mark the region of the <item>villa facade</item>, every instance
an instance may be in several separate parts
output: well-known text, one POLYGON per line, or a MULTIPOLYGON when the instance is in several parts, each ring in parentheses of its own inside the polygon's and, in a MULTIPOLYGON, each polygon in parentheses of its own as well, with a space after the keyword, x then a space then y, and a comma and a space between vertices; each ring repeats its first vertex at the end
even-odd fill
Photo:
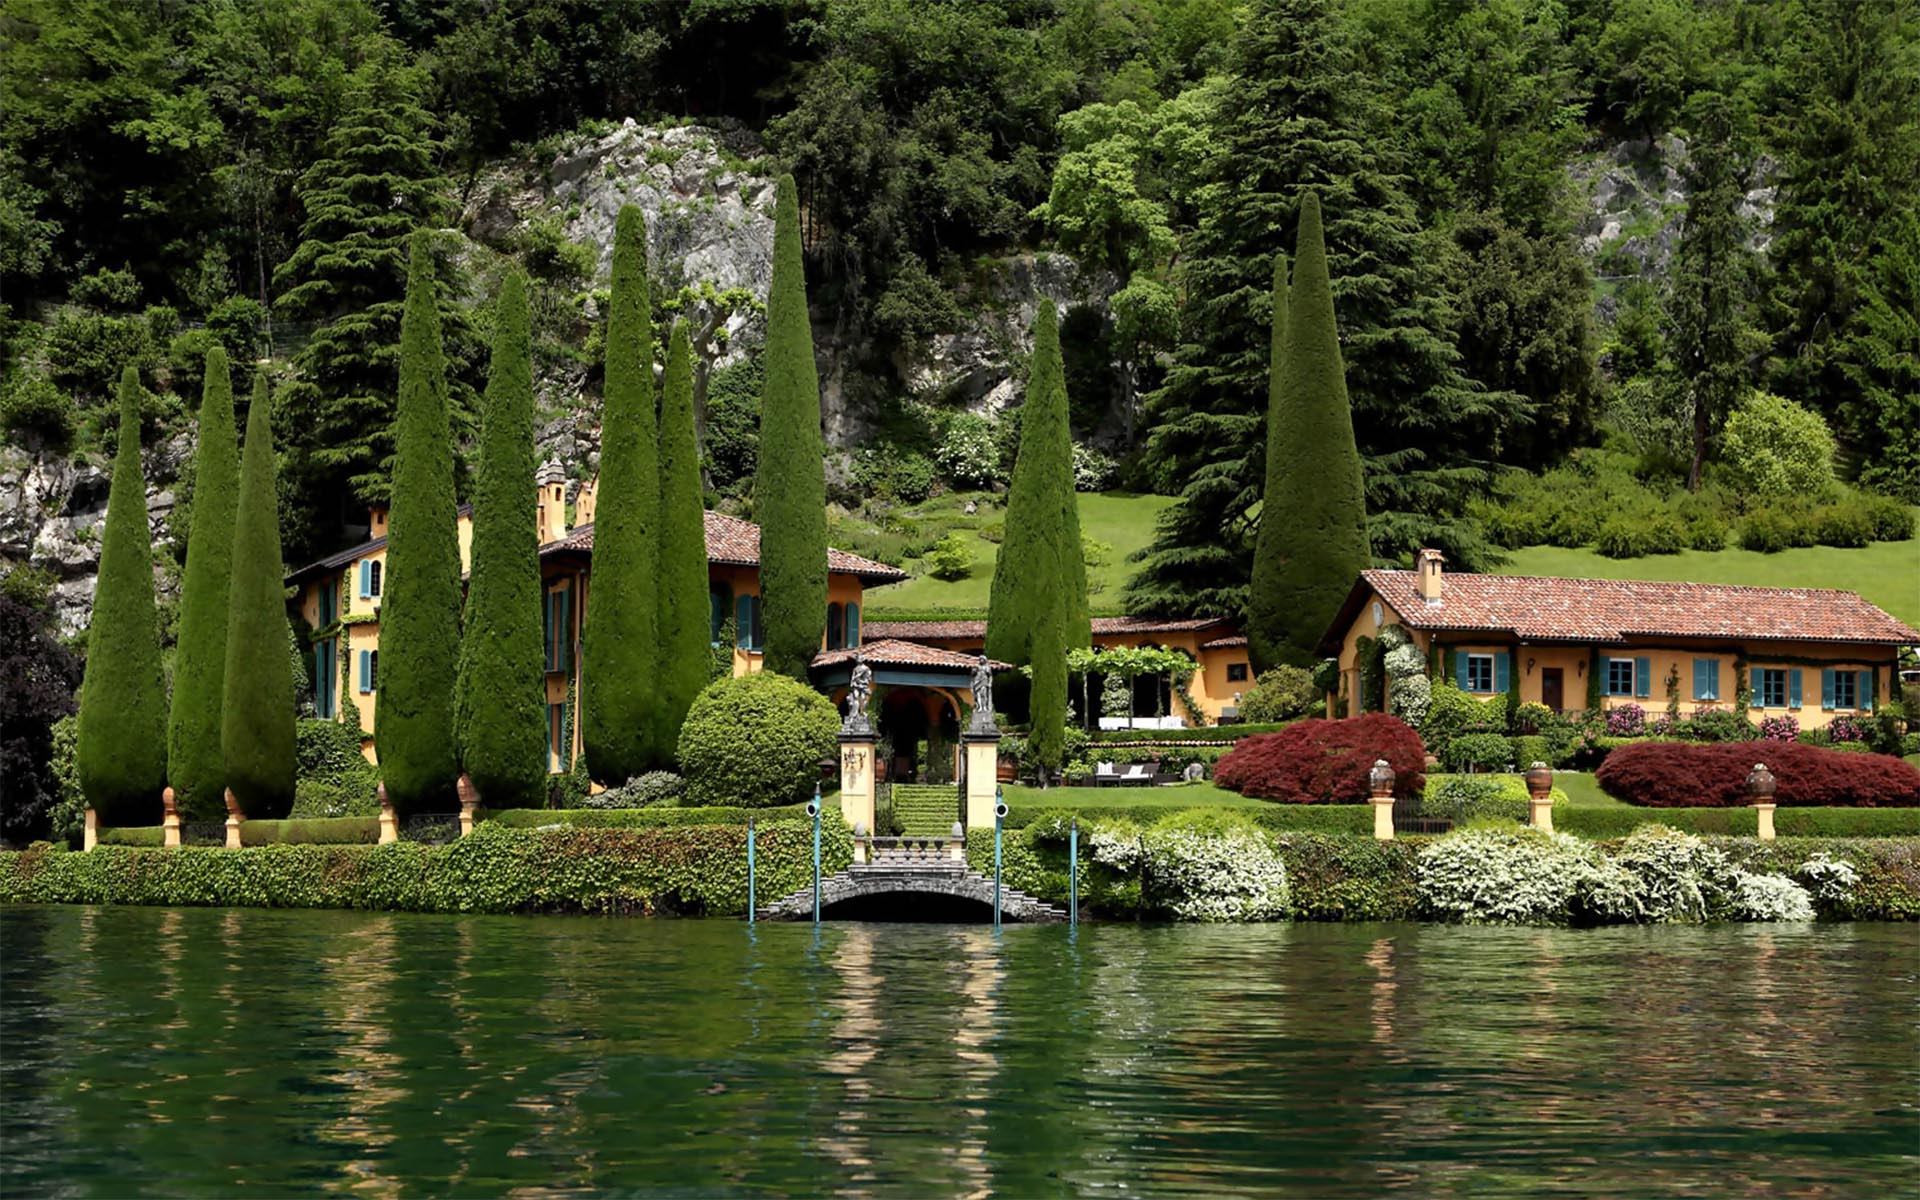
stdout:
POLYGON ((1920 645, 1920 633, 1849 591, 1641 581, 1447 574, 1439 551, 1421 550, 1414 570, 1362 571, 1324 637, 1319 651, 1338 662, 1342 687, 1328 701, 1337 715, 1358 715, 1362 701, 1362 652, 1386 627, 1398 625, 1429 661, 1431 673, 1483 698, 1517 689, 1520 703, 1536 702, 1556 711, 1604 710, 1635 703, 1655 717, 1674 703, 1682 717, 1704 710, 1732 710, 1742 685, 1751 691, 1750 720, 1791 714, 1802 728, 1822 728, 1839 716, 1864 716, 1897 693, 1899 648, 1920 645))

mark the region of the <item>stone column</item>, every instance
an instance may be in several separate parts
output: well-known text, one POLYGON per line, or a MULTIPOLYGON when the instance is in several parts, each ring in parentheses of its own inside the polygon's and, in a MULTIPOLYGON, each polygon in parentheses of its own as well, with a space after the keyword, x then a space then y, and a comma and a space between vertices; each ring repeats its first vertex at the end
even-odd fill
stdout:
POLYGON ((459 824, 461 838, 472 833, 475 822, 475 815, 479 801, 479 795, 476 787, 468 774, 463 772, 457 779, 456 790, 460 805, 459 824))
POLYGON ((1770 802, 1763 802, 1754 804, 1757 817, 1757 835, 1760 840, 1770 841, 1775 839, 1774 812, 1777 804, 1770 802))
POLYGON ((871 830, 875 828, 877 783, 875 770, 877 735, 870 732, 850 732, 843 730, 839 736, 841 775, 840 805, 843 817, 848 825, 871 830))
POLYGON ((90 806, 85 809, 83 839, 83 851, 89 852, 95 849, 98 843, 98 822, 96 810, 90 806))
POLYGON ((1756 763, 1746 780, 1746 788, 1755 809, 1757 817, 1757 835, 1762 840, 1774 840, 1775 834, 1773 818, 1776 805, 1777 780, 1763 763, 1756 763))
POLYGON ((182 843, 182 823, 178 812, 175 790, 170 786, 163 790, 163 848, 179 848, 182 843))
POLYGON ((991 829, 994 825, 994 807, 996 799, 998 751, 1001 735, 997 730, 989 731, 969 731, 962 734, 965 773, 964 820, 967 829, 991 829))
POLYGON ((224 794, 228 815, 226 821, 226 836, 225 847, 231 849, 242 849, 241 826, 244 819, 244 815, 231 788, 225 790, 224 794))
POLYGON ((377 788, 377 796, 380 808, 378 843, 382 845, 399 841, 397 815, 391 804, 383 781, 377 788))
POLYGON ((1551 791, 1553 775, 1551 769, 1543 762, 1537 761, 1531 764, 1524 778, 1529 794, 1530 825, 1536 829, 1549 834, 1553 833, 1551 791))
POLYGON ((1374 820, 1373 837, 1378 840, 1392 840, 1394 836, 1393 817, 1393 789, 1398 777, 1385 759, 1378 759, 1369 772, 1370 802, 1373 807, 1374 820))

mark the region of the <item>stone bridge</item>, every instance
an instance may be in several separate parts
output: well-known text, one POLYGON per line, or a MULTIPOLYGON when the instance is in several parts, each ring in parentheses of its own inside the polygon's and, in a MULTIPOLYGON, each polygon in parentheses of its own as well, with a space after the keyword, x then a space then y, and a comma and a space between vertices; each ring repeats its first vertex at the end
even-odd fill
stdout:
MULTIPOLYGON (((984 922, 992 920, 994 880, 969 869, 963 861, 942 852, 912 856, 879 852, 871 862, 858 863, 821 881, 821 918, 840 920, 984 922)), ((1067 914, 1059 908, 1016 890, 1003 886, 999 902, 1002 921, 1029 923, 1063 921, 1067 914)), ((766 920, 811 920, 813 908, 812 883, 760 909, 757 916, 766 920)))

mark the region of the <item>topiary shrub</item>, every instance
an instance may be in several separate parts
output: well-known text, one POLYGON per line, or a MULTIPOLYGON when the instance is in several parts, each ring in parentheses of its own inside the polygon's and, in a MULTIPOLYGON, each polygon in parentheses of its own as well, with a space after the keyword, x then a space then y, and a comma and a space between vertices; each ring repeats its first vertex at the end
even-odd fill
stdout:
POLYGON ((1438 756, 1449 771, 1497 770, 1514 763, 1513 745, 1510 739, 1498 733, 1467 733, 1451 739, 1438 756))
POLYGON ((1437 775, 1429 778, 1420 806, 1420 816, 1462 823, 1487 817, 1524 823, 1529 817, 1528 797, 1523 783, 1516 787, 1512 776, 1472 775, 1437 775))
POLYGON ((1596 773, 1596 780, 1607 793, 1630 804, 1652 807, 1731 807, 1751 804, 1744 781, 1755 762, 1765 762, 1778 783, 1775 802, 1781 806, 1920 807, 1920 769, 1896 757, 1867 753, 1847 753, 1791 742, 1755 746, 1741 743, 1703 744, 1651 742, 1623 745, 1611 751, 1596 773))
POLYGON ((801 682, 768 671, 712 683, 697 696, 681 729, 678 756, 687 787, 687 802, 696 805, 772 806, 790 803, 809 792, 819 777, 818 760, 836 756, 839 718, 834 703, 801 682))
POLYGON ((1324 704, 1324 694, 1315 685, 1313 672, 1298 666, 1282 665, 1261 673, 1252 688, 1242 695, 1239 704, 1239 721, 1254 723, 1264 723, 1286 721, 1303 716, 1324 704))
POLYGON ((1244 795, 1292 803, 1352 804, 1365 802, 1370 795, 1368 773, 1377 759, 1386 759, 1396 772, 1395 796, 1417 796, 1424 786, 1425 748, 1418 734, 1402 720, 1383 714, 1369 714, 1342 720, 1308 719, 1277 733, 1247 738, 1220 760, 1215 773, 1216 784, 1244 795))

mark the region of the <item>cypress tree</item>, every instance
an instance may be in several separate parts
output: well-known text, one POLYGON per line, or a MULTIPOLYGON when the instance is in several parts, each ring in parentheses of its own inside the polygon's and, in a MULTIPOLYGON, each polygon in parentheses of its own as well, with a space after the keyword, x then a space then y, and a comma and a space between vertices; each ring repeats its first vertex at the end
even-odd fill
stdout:
POLYGON ((530 322, 525 279, 511 271, 503 281, 495 315, 492 359, 482 415, 480 464, 473 504, 470 579, 455 696, 455 730, 463 769, 472 779, 485 803, 494 808, 537 804, 546 773, 542 621, 536 509, 528 500, 535 494, 530 322))
POLYGON ((157 824, 166 777, 166 715, 156 631, 152 556, 140 446, 140 383, 136 367, 126 367, 120 380, 118 445, 113 467, 92 618, 89 627, 77 734, 76 767, 83 796, 106 825, 157 824))
POLYGON ((646 273, 646 231, 641 210, 629 204, 617 216, 606 346, 601 458, 594 536, 593 597, 586 610, 581 691, 584 744, 589 770, 602 784, 615 785, 667 763, 674 749, 660 737, 658 691, 657 530, 659 498, 649 290, 646 273))
POLYGON ((765 668, 805 681, 808 665, 821 646, 825 623, 827 582, 824 466, 819 387, 811 334, 801 250, 797 194, 790 174, 778 181, 773 272, 768 301, 758 465, 754 485, 756 513, 761 526, 761 591, 765 668))
POLYGON ((1068 695, 1067 641, 1065 627, 1067 604, 1050 605, 1034 624, 1029 642, 1031 676, 1029 749, 1035 760, 1051 771, 1057 771, 1062 764, 1068 695))
POLYGON ((1247 629, 1252 670, 1255 677, 1278 663, 1283 642, 1285 614, 1277 607, 1277 586, 1285 566, 1281 520, 1265 521, 1267 497, 1277 497, 1284 484, 1282 465, 1286 458, 1281 442, 1287 433, 1282 410, 1281 372, 1284 359, 1288 309, 1287 259, 1283 253, 1275 256, 1271 298, 1271 325, 1262 517, 1256 538, 1247 607, 1247 629))
POLYGON ((168 733, 168 775, 182 818, 189 821, 213 821, 224 816, 223 791, 226 777, 222 745, 223 695, 229 601, 239 469, 229 364, 225 350, 217 344, 207 351, 195 462, 193 507, 180 605, 179 634, 168 733))
POLYGON ((459 649, 460 571, 445 370, 428 233, 414 234, 401 339, 394 467, 382 612, 382 638, 375 734, 379 764, 391 803, 400 814, 451 809, 459 761, 453 734, 451 681, 457 676, 459 649))
POLYGON ((1302 201, 1291 289, 1275 303, 1284 306, 1286 338, 1273 395, 1265 490, 1249 622, 1250 648, 1260 644, 1268 662, 1307 666, 1317 660, 1317 644, 1358 574, 1369 562, 1364 490, 1336 324, 1318 196, 1310 191, 1302 201))
POLYGON ((676 321, 672 328, 663 376, 660 421, 660 538, 659 559, 661 727, 671 744, 677 744, 678 732, 693 699, 708 681, 710 644, 707 558, 704 534, 704 513, 695 425, 690 339, 684 322, 676 321))
POLYGON ((248 419, 233 526, 232 574, 225 650, 222 734, 225 783, 248 818, 283 818, 292 808, 295 780, 295 692, 284 593, 284 568, 278 529, 277 488, 269 396, 264 373, 257 373, 248 419))
POLYGON ((1090 644, 1085 568, 1072 472, 1072 445, 1056 310, 1051 301, 1043 301, 1038 309, 1027 395, 1022 409, 1019 447, 1010 486, 1004 536, 991 585, 987 643, 988 654, 1020 666, 1028 664, 1044 618, 1059 607, 1058 631, 1065 648, 1090 644))

